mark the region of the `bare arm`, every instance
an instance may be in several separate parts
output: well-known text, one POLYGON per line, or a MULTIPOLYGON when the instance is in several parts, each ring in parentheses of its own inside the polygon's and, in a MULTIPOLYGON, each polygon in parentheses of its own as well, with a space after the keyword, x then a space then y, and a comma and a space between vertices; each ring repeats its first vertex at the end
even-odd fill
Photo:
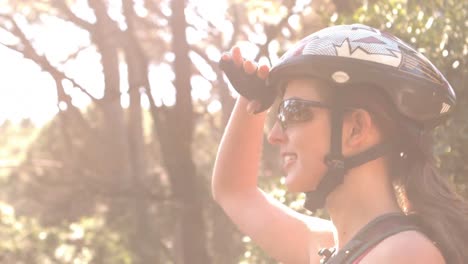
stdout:
MULTIPOLYGON (((280 261, 287 263, 318 263, 319 258, 315 253, 319 247, 329 247, 333 245, 332 225, 326 220, 306 216, 298 213, 270 197, 257 188, 257 176, 261 156, 263 129, 265 118, 265 113, 252 115, 247 112, 248 101, 240 96, 235 106, 221 142, 214 169, 212 183, 213 196, 243 233, 249 236, 270 255, 280 261), (311 250, 314 254, 308 254, 311 250)), ((233 49, 232 56, 237 65, 242 65, 242 58, 238 49, 233 49)), ((251 74, 257 70, 256 66, 250 62, 243 63, 245 71, 251 74)), ((266 78, 269 68, 262 65, 257 73, 260 78, 266 78)))

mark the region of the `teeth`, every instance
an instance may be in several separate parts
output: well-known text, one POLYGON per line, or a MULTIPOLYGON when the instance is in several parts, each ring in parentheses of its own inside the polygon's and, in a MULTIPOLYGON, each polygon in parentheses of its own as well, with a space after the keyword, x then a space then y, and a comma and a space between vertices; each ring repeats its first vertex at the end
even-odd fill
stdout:
POLYGON ((296 159, 296 155, 291 154, 289 155, 285 155, 283 158, 285 162, 288 162, 292 160, 296 159))

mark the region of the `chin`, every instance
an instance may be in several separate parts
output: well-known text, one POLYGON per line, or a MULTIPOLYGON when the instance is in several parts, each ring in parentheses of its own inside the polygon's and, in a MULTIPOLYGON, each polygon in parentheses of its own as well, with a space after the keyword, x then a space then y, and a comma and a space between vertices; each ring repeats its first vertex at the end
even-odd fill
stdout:
POLYGON ((321 178, 319 173, 307 173, 303 174, 299 172, 303 170, 296 171, 298 170, 294 171, 290 171, 286 177, 286 181, 285 184, 288 191, 294 193, 305 192, 309 192, 315 190, 320 181, 320 177, 321 178))
MULTIPOLYGON (((311 182, 311 178, 303 177, 305 176, 303 175, 287 175, 285 185, 288 191, 293 193, 306 192, 313 190, 316 188, 316 184, 313 182, 311 182)), ((309 177, 312 177, 312 175, 309 175, 309 177)))

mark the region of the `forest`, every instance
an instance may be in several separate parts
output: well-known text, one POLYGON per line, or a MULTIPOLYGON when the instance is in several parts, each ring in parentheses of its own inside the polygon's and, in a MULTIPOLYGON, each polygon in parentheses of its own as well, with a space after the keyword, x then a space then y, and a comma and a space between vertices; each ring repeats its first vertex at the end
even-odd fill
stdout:
MULTIPOLYGON (((0 2, 0 52, 2 56, 0 86, 0 144, 0 263, 120 263, 124 264, 181 263, 276 263, 235 227, 212 198, 210 180, 217 148, 237 95, 218 65, 221 54, 237 44, 245 50, 247 58, 273 65, 290 46, 305 36, 330 25, 362 23, 390 32, 409 43, 425 55, 441 70, 457 93, 457 105, 451 118, 434 131, 435 146, 433 152, 441 172, 449 178, 460 195, 468 199, 468 93, 466 85, 468 49, 468 2, 456 0, 348 0, 247 0, 5 0, 0 2), (36 119, 31 116, 44 114, 36 119)), ((259 183, 262 189, 297 211, 308 213, 302 207, 304 196, 287 192, 283 184, 277 150, 265 141, 259 183)), ((276 118, 271 114, 265 127, 265 135, 276 118)), ((319 216, 327 217, 326 212, 318 211, 319 216)))

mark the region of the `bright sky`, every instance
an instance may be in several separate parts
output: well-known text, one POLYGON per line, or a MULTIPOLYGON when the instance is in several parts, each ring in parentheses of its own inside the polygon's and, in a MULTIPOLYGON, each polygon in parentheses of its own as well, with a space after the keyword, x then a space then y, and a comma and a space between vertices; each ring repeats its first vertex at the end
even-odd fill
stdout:
POLYGON ((25 61, 19 54, 11 52, 0 45, 0 70, 2 77, 0 80, 0 124, 6 119, 10 119, 15 122, 19 121, 24 117, 31 117, 35 122, 42 123, 48 119, 56 113, 56 100, 54 94, 54 89, 51 78, 44 74, 41 74, 38 67, 33 63, 25 61))
MULTIPOLYGON (((3 75, 0 79, 0 125, 7 119, 17 122, 24 118, 31 118, 36 124, 43 124, 52 118, 58 111, 55 84, 51 77, 32 62, 23 58, 20 54, 0 45, 0 71, 3 75)), ((89 47, 89 38, 87 32, 78 29, 70 23, 65 23, 53 17, 43 17, 43 25, 25 26, 22 20, 17 21, 34 41, 34 45, 41 54, 46 54, 53 65, 60 65, 59 69, 63 71, 96 97, 102 97, 104 83, 98 54, 93 47, 89 47), (65 62, 68 56, 76 51, 80 47, 87 47, 80 52, 76 59, 65 62)), ((171 82, 175 78, 168 63, 160 65, 151 65, 149 78, 151 83, 160 90, 154 92, 158 97, 154 99, 159 104, 171 105, 175 102, 175 90, 171 82)), ((203 18, 208 20, 228 36, 233 31, 232 24, 224 18, 227 7, 226 0, 193 0, 189 3, 196 8, 203 18)), ((197 54, 190 54, 191 59, 200 69, 202 76, 193 76, 192 81, 193 91, 192 95, 196 99, 206 100, 210 98, 211 82, 217 77, 212 69, 197 54)), ((74 105, 85 108, 90 102, 89 98, 65 81, 66 92, 72 95, 74 105)), ((79 16, 91 22, 95 20, 93 13, 87 6, 85 0, 78 0, 72 8, 79 16)), ((126 71, 126 65, 121 65, 121 76, 122 106, 128 106, 126 71)), ((207 28, 208 24, 192 12, 186 12, 187 20, 201 29, 207 28)), ((247 42, 239 42, 247 58, 253 58, 258 51, 256 46, 247 42)), ((120 5, 112 5, 109 12, 110 16, 118 22, 121 28, 125 28, 120 11, 120 5)), ((202 32, 189 28, 187 32, 187 38, 191 44, 196 43, 204 38, 202 32)), ((206 50, 209 57, 214 60, 218 60, 221 53, 215 46, 207 46, 206 50)), ((10 33, 0 30, 0 42, 11 43, 12 39, 10 33)), ((138 14, 145 15, 145 10, 140 1, 136 1, 136 10, 138 14)), ((220 109, 220 103, 214 100, 209 107, 208 111, 216 111, 220 109)), ((173 58, 174 54, 165 54, 169 63, 173 58)), ((161 8, 166 15, 170 15, 170 8, 161 8)), ((148 98, 143 98, 143 106, 148 107, 148 98)), ((259 35, 255 34, 251 36, 258 41, 259 35)), ((112 4, 118 3, 121 1, 111 1, 112 4)), ((307 4, 311 0, 302 2, 307 4)))
MULTIPOLYGON (((56 92, 54 81, 48 74, 43 72, 36 64, 23 58, 20 54, 0 45, 0 70, 3 78, 0 78, 0 124, 8 119, 17 122, 24 118, 30 118, 38 125, 48 121, 58 112, 56 92)), ((79 47, 89 47, 89 38, 86 32, 77 29, 69 23, 64 23, 54 18, 46 17, 43 21, 43 26, 23 27, 35 41, 34 45, 40 53, 45 53, 50 61, 55 65, 64 65, 59 68, 74 79, 96 97, 101 97, 103 92, 103 81, 102 70, 99 63, 99 57, 94 48, 88 48, 81 51, 76 59, 63 63, 69 54, 73 53, 79 47)), ((159 97, 155 98, 158 104, 164 103, 170 105, 174 103, 175 90, 171 82, 174 77, 168 64, 150 66, 150 82, 159 84, 152 87, 165 87, 156 93, 159 97)), ((195 1, 195 5, 204 12, 205 18, 217 25, 225 26, 224 13, 226 6, 226 1, 214 1, 205 0, 195 1)), ((202 69, 204 77, 196 76, 191 81, 195 88, 193 95, 196 99, 209 99, 211 87, 210 80, 214 80, 215 75, 206 64, 202 69)), ((79 107, 85 107, 91 102, 86 96, 65 82, 66 91, 73 96, 73 104, 79 107)), ((86 1, 79 0, 73 8, 79 15, 90 21, 94 20, 93 14, 86 6, 86 1)), ((121 65, 121 71, 122 97, 121 101, 123 106, 128 106, 126 71, 126 65, 121 65)), ((119 13, 120 6, 111 6, 110 15, 117 20, 123 19, 119 13)), ((0 32, 0 41, 10 43, 12 39, 8 32, 0 32)), ((189 31, 188 39, 195 41, 201 36, 199 32, 189 31)), ((208 47, 210 57, 220 57, 220 52, 213 47, 208 47)), ((140 15, 145 13, 144 8, 137 2, 137 11, 140 15)), ((202 62, 201 58, 191 53, 192 60, 202 62)), ((147 107, 149 101, 143 97, 143 106, 147 107)), ((198 19, 192 14, 187 14, 188 19, 198 19)), ((171 54, 167 54, 170 61, 171 54)), ((126 26, 120 22, 121 27, 126 26)), ((111 1, 115 3, 120 1, 111 1)))

